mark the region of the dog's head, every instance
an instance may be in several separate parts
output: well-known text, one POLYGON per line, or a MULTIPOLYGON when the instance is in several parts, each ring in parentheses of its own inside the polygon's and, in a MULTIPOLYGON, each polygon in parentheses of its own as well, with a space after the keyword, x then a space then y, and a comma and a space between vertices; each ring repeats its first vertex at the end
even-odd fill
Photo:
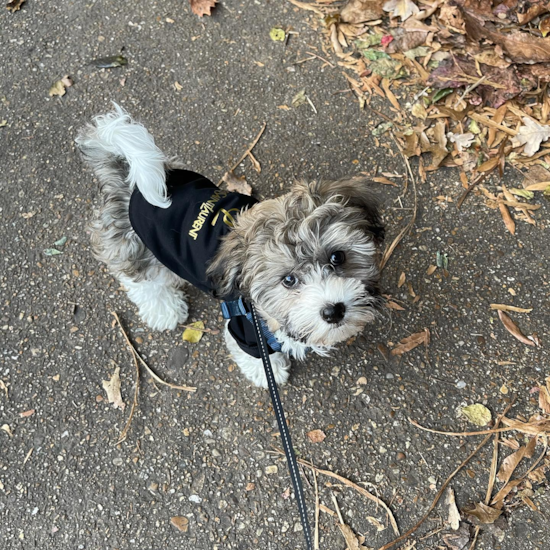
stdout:
POLYGON ((285 338, 319 349, 327 348, 358 333, 373 319, 381 301, 378 285, 379 274, 376 244, 383 240, 384 229, 379 216, 377 202, 365 180, 358 178, 328 182, 296 183, 289 194, 261 202, 239 216, 235 227, 221 244, 219 252, 209 268, 209 274, 215 284, 220 298, 241 294, 254 303, 272 330, 285 338))

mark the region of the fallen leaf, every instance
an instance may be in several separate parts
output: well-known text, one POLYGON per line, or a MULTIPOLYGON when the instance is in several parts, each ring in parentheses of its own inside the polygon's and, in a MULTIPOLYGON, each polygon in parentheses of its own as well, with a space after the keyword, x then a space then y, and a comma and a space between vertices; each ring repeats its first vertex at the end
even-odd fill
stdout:
POLYGON ((384 0, 349 0, 347 4, 342 9, 340 13, 340 19, 342 22, 356 25, 362 23, 379 19, 383 14, 382 4, 384 0))
POLYGON ((504 459, 497 473, 497 478, 505 484, 509 481, 513 473, 520 462, 524 458, 526 450, 526 446, 522 446, 522 447, 504 459))
POLYGON ((211 11, 215 6, 218 0, 189 0, 191 9, 194 14, 200 16, 198 17, 203 17, 204 15, 211 16, 211 11))
POLYGON ((405 272, 402 272, 400 275, 397 286, 400 288, 402 287, 406 280, 406 276, 405 272))
POLYGON ((62 254, 62 252, 56 249, 52 248, 48 248, 43 251, 45 256, 51 256, 58 255, 62 254))
POLYGON ((517 339, 523 343, 530 346, 534 346, 537 344, 535 342, 524 335, 519 328, 515 323, 506 313, 501 310, 498 310, 498 314, 501 321, 506 329, 517 339))
POLYGON ((403 311, 406 309, 404 308, 398 304, 390 300, 387 300, 385 304, 388 309, 391 309, 399 311, 403 311))
POLYGON ((534 192, 526 189, 521 189, 511 188, 510 191, 513 195, 521 197, 527 200, 532 200, 534 197, 534 192))
POLYGON ((451 143, 455 143, 459 152, 461 152, 466 149, 470 147, 475 138, 474 134, 470 132, 462 134, 459 134, 450 132, 446 135, 451 143))
POLYGON ((187 532, 189 527, 189 519, 183 516, 173 516, 175 517, 171 517, 170 521, 172 525, 176 527, 179 531, 183 532, 187 532))
POLYGON ((550 376, 546 380, 546 386, 539 386, 539 406, 546 414, 550 414, 550 376))
POLYGON ((515 223, 513 219, 507 206, 503 202, 499 202, 498 207, 505 225, 509 232, 513 235, 515 235, 515 223))
POLYGON ((227 190, 231 192, 235 192, 250 196, 252 193, 252 188, 247 182, 244 176, 240 177, 236 176, 233 172, 226 172, 222 179, 227 185, 227 190))
POLYGON ((107 398, 109 403, 113 403, 114 408, 124 409, 125 405, 122 399, 121 392, 120 371, 120 367, 116 367, 115 371, 110 380, 108 381, 103 380, 102 385, 107 394, 107 398))
POLYGON ((371 516, 367 516, 365 519, 372 525, 375 527, 378 532, 385 530, 387 527, 378 520, 378 519, 371 516))
POLYGON ((178 92, 182 90, 183 88, 183 86, 177 81, 175 81, 174 86, 174 87, 178 92))
POLYGON ((528 117, 522 117, 523 125, 520 127, 516 135, 512 139, 512 145, 515 147, 525 145, 523 154, 529 157, 533 156, 539 149, 542 142, 547 140, 550 136, 550 125, 542 125, 528 117))
POLYGON ((465 509, 464 512, 468 514, 477 518, 481 523, 488 524, 492 524, 502 514, 502 510, 497 510, 480 502, 474 505, 476 506, 472 509, 465 509))
POLYGON ((7 120, 3 119, 5 120, 0 120, 0 128, 6 127, 7 125, 7 120))
POLYGON ((108 69, 121 67, 127 65, 128 61, 124 56, 120 55, 115 55, 117 56, 112 56, 101 58, 96 59, 91 62, 91 64, 98 68, 108 69))
POLYGON ((461 408, 461 413, 473 423, 478 426, 485 426, 491 421, 492 417, 491 413, 488 408, 483 405, 478 403, 461 408))
POLYGON ((282 28, 275 27, 271 29, 269 33, 270 37, 273 41, 285 41, 286 37, 286 33, 285 32, 282 28))
POLYGON ((13 13, 14 12, 20 10, 22 5, 27 0, 8 0, 6 7, 9 10, 13 13))
POLYGON ((307 98, 306 96, 305 89, 303 89, 294 96, 291 103, 293 107, 297 107, 307 102, 307 98))
POLYGON ((515 63, 522 63, 531 64, 550 61, 550 38, 543 38, 524 32, 517 30, 512 30, 508 33, 502 32, 491 22, 481 20, 474 14, 468 10, 461 9, 465 21, 467 36, 479 44, 485 38, 500 46, 515 63))
POLYGON ((402 21, 404 21, 413 15, 416 15, 420 10, 416 4, 411 0, 390 0, 383 5, 383 11, 390 13, 390 17, 400 17, 402 21))
POLYGON ((67 75, 60 80, 55 82, 52 86, 49 91, 49 97, 57 96, 62 97, 66 94, 66 88, 72 86, 72 82, 71 78, 67 75))
POLYGON ((402 28, 393 29, 391 36, 392 40, 386 47, 386 52, 391 54, 392 53, 412 51, 416 48, 421 47, 426 41, 428 35, 428 31, 424 30, 402 28))
POLYGON ((374 182, 383 184, 387 185, 391 185, 397 187, 399 186, 397 184, 386 177, 381 176, 377 176, 372 178, 374 182))
POLYGON ((430 337, 430 333, 428 329, 424 329, 424 331, 417 333, 411 335, 401 340, 399 344, 391 351, 391 355, 401 355, 413 349, 422 344, 423 344, 427 347, 429 343, 430 337))
POLYGON ((326 434, 321 430, 320 429, 316 429, 311 431, 306 434, 310 441, 314 443, 318 443, 322 442, 326 438, 326 434))
POLYGON ((347 550, 362 550, 362 546, 357 536, 349 526, 343 523, 338 523, 338 527, 339 527, 345 539, 347 546, 347 550))
POLYGON ((192 343, 198 343, 201 339, 204 333, 205 326, 203 321, 197 321, 190 324, 190 327, 193 327, 204 330, 195 330, 192 328, 186 328, 183 333, 182 336, 183 341, 186 341, 192 343))
POLYGON ((9 425, 7 424, 3 424, 0 428, 0 430, 2 430, 6 432, 10 437, 13 437, 13 434, 11 429, 9 425))
POLYGON ((450 525, 453 530, 458 530, 460 525, 460 513, 458 509, 456 504, 455 495, 453 490, 450 486, 447 491, 446 503, 449 507, 448 517, 447 521, 450 525))
POLYGON ((437 265, 430 265, 428 269, 427 270, 427 275, 431 275, 438 269, 437 265))
POLYGON ((502 304, 490 304, 490 308, 494 310, 508 311, 512 311, 522 313, 530 313, 532 310, 532 308, 522 308, 514 306, 502 304))
POLYGON ((25 418, 32 416, 35 413, 35 409, 31 409, 20 413, 20 417, 25 418))

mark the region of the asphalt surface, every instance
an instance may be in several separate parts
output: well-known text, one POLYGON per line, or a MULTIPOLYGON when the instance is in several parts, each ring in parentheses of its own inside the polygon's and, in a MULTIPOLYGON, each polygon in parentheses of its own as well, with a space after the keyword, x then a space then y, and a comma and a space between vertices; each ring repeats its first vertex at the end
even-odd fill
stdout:
MULTIPOLYGON (((40 2, 28 0, 18 13, 0 10, 0 121, 7 120, 0 132, 0 381, 0 425, 10 426, 0 432, 0 549, 291 549, 304 547, 284 460, 269 451, 280 444, 267 392, 249 385, 229 358, 219 335, 206 334, 197 345, 181 341, 181 330, 154 334, 142 325, 117 282, 91 257, 86 229, 97 195, 96 184, 76 153, 73 142, 77 129, 116 100, 148 127, 163 150, 217 181, 245 150, 265 122, 266 130, 254 153, 263 168, 259 175, 246 160, 237 172, 245 174, 260 198, 285 192, 295 178, 331 178, 376 170, 405 175, 404 163, 386 137, 377 148, 370 131, 383 120, 368 108, 360 112, 337 65, 333 68, 316 59, 296 64, 314 52, 324 57, 320 35, 311 28, 308 15, 285 2, 223 2, 211 18, 197 19, 184 1, 159 2, 40 2), (117 311, 141 354, 165 380, 197 386, 196 394, 154 385, 143 370, 139 403, 127 440, 115 446, 132 402, 135 373, 131 357, 110 312, 117 311), (101 381, 109 379, 119 365, 126 410, 108 405, 101 381), (119 54, 122 49, 129 61, 126 67, 100 71, 89 64, 92 59, 119 54), (64 97, 48 97, 49 86, 68 73, 75 81, 64 97), (272 26, 293 27, 287 45, 269 39, 272 26), (304 89, 317 112, 307 103, 293 109, 292 98, 304 89), (179 531, 169 521, 174 515, 187 518, 187 532, 179 531), (59 255, 44 255, 63 236, 68 238, 59 255)), ((499 216, 473 193, 458 212, 454 202, 461 191, 456 172, 439 171, 418 187, 419 216, 414 229, 395 252, 383 274, 383 287, 405 310, 390 312, 330 358, 311 357, 295 367, 282 395, 298 455, 357 482, 390 503, 402 533, 418 521, 444 481, 477 444, 480 438, 451 438, 421 431, 408 423, 409 416, 427 426, 456 431, 477 429, 456 414, 463 404, 485 403, 495 416, 517 395, 511 415, 537 413, 537 396, 529 391, 547 376, 550 305, 548 203, 535 213, 537 228, 520 222, 515 237, 506 232, 499 216), (531 349, 510 337, 488 305, 494 302, 534 308, 530 314, 512 314, 526 334, 537 333, 544 347, 531 349), (431 344, 398 357, 384 357, 385 347, 425 328, 431 330, 431 344), (439 251, 449 257, 449 276, 425 274, 439 251), (318 428, 328 436, 322 443, 312 443, 305 434, 318 428), (407 283, 398 288, 400 273, 406 273, 407 283)), ((520 503, 507 510, 497 525, 481 529, 479 549, 542 549, 550 547, 548 483, 534 486, 530 497, 539 511, 520 503)), ((334 480, 318 477, 321 503, 334 510, 333 493, 347 523, 374 548, 394 539, 383 510, 334 480)), ((488 445, 452 483, 460 509, 485 497, 492 446, 488 445)), ((390 243, 411 214, 412 189, 398 202, 403 189, 380 185, 390 243)), ((445 548, 447 507, 442 503, 420 530, 415 549, 445 548)), ((223 327, 215 301, 190 289, 190 321, 203 320, 212 329, 223 327)), ((320 512, 321 549, 346 548, 333 517, 320 512)), ((312 517, 315 495, 311 474, 307 470, 306 493, 312 517)), ((506 171, 506 183, 518 185, 517 172, 506 171)))

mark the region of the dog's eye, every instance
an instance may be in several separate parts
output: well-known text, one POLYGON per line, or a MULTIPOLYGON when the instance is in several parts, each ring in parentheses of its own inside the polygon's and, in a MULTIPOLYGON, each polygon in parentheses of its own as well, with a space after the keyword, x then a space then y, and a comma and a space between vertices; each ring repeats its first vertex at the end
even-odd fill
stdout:
POLYGON ((295 287, 298 283, 298 279, 295 275, 291 274, 289 274, 283 279, 282 284, 287 288, 291 288, 295 287))
POLYGON ((330 263, 334 266, 339 266, 343 264, 345 262, 346 258, 345 253, 341 251, 336 251, 331 254, 330 259, 330 263))

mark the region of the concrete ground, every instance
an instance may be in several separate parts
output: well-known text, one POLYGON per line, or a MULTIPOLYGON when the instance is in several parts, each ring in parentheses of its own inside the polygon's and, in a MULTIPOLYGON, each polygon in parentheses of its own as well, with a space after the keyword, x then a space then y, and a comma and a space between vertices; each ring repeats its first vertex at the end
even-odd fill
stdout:
MULTIPOLYGON (((198 345, 181 342, 181 331, 152 333, 140 322, 118 283, 91 257, 86 229, 98 193, 93 179, 76 154, 73 142, 77 129, 116 100, 148 127, 161 147, 216 181, 241 155, 265 122, 268 126, 254 153, 263 168, 258 175, 246 160, 240 168, 261 198, 287 191, 294 178, 338 177, 363 172, 405 173, 402 159, 390 147, 376 147, 370 132, 383 119, 352 101, 339 67, 327 67, 318 59, 296 64, 312 51, 322 55, 320 36, 309 27, 308 15, 285 2, 224 0, 211 18, 197 19, 183 0, 116 2, 102 0, 51 2, 28 0, 17 14, 0 9, 0 121, 8 121, 0 131, 0 333, 1 343, 0 384, 0 425, 10 426, 0 432, 0 548, 5 549, 287 549, 304 548, 285 462, 269 451, 280 443, 267 392, 249 385, 227 355, 220 335, 206 334, 198 345), (129 412, 135 375, 131 357, 110 313, 116 310, 141 353, 163 378, 199 388, 192 394, 154 385, 143 371, 138 407, 126 442, 115 444, 129 412), (115 410, 106 401, 102 385, 113 373, 120 366, 125 411, 115 410), (89 64, 92 59, 118 54, 123 48, 127 67, 100 71, 89 64), (50 85, 68 73, 75 82, 63 98, 47 96, 50 85), (269 38, 272 26, 293 27, 287 46, 269 38), (289 109, 293 97, 304 89, 318 112, 306 104, 289 109), (64 236, 68 239, 60 255, 48 256, 43 252, 64 236), (187 532, 177 530, 169 521, 174 515, 188 518, 187 532)), ((391 505, 402 533, 418 521, 447 477, 475 446, 480 438, 454 438, 422 432, 408 422, 409 416, 427 426, 457 431, 477 429, 456 415, 458 406, 482 402, 497 415, 516 393, 515 414, 531 415, 538 411, 536 396, 528 392, 548 375, 549 305, 548 203, 536 212, 537 228, 521 223, 515 237, 506 232, 500 217, 472 193, 461 210, 437 196, 458 197, 461 188, 454 171, 439 171, 418 187, 420 212, 414 229, 394 253, 383 275, 384 290, 403 303, 404 311, 390 313, 328 359, 312 356, 296 366, 282 396, 298 455, 364 485, 391 505), (492 301, 533 308, 532 313, 513 315, 527 335, 536 331, 546 347, 532 349, 511 338, 489 306, 492 301), (428 349, 418 348, 401 357, 384 358, 384 346, 428 327, 433 337, 428 349), (425 274, 438 252, 449 254, 449 277, 425 274), (318 428, 328 435, 322 443, 312 443, 305 434, 318 428), (414 301, 407 284, 396 286, 402 271, 418 299, 414 301)), ((482 529, 477 548, 510 550, 550 548, 548 484, 533 487, 536 512, 521 504, 507 510, 499 526, 482 529)), ((374 548, 394 539, 382 510, 334 480, 319 476, 321 503, 334 510, 333 493, 347 523, 374 548), (370 517, 382 522, 380 531, 370 517)), ((489 444, 452 483, 460 508, 484 498, 492 449, 489 444)), ((411 191, 399 202, 400 189, 380 185, 390 243, 410 215, 411 191)), ((447 507, 442 503, 420 529, 415 549, 445 548, 447 507)), ((222 327, 216 302, 192 289, 190 321, 203 320, 210 329, 222 327)), ((342 549, 346 546, 332 516, 320 513, 321 549, 342 549)), ((305 485, 311 517, 314 507, 313 479, 307 471, 305 485)), ((507 170, 505 180, 517 186, 518 173, 507 170)))

